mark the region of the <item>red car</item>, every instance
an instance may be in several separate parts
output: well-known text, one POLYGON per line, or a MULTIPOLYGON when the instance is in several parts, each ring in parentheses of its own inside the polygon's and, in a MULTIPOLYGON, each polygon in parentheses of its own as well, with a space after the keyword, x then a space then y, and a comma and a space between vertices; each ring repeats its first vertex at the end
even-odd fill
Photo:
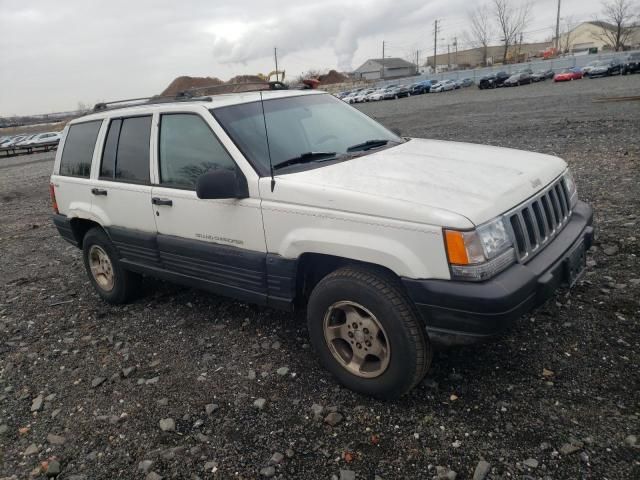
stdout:
POLYGON ((554 82, 567 81, 575 80, 583 78, 583 73, 581 69, 575 68, 565 69, 558 73, 554 77, 554 82))

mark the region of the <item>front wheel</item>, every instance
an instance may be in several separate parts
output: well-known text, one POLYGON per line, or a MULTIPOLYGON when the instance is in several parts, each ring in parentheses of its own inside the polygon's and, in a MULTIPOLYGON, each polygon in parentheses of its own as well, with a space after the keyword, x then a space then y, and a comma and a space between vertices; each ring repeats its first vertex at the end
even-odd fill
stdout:
POLYGON ((118 255, 114 246, 102 228, 95 227, 87 232, 83 240, 83 256, 85 268, 92 283, 97 293, 106 301, 113 304, 121 304, 125 303, 138 293, 141 282, 141 275, 125 270, 120 263, 118 255))
POLYGON ((423 379, 431 363, 432 350, 422 323, 414 306, 403 290, 397 279, 383 271, 362 267, 344 267, 330 274, 320 281, 311 294, 307 311, 309 336, 322 364, 345 386, 360 393, 383 399, 397 398, 408 392, 423 379))

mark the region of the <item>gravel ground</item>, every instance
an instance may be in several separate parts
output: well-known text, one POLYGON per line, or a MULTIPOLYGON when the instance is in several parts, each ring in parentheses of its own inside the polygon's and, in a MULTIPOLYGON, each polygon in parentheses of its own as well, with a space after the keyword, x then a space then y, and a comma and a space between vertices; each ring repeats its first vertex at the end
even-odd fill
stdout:
POLYGON ((59 479, 180 478, 431 479, 496 479, 640 479, 639 419, 640 249, 640 102, 593 103, 592 98, 607 95, 640 95, 640 75, 629 77, 537 85, 493 91, 466 90, 363 105, 362 110, 408 135, 477 142, 535 150, 565 157, 576 174, 581 197, 594 205, 599 237, 588 258, 589 269, 584 281, 570 291, 564 291, 515 325, 512 331, 495 343, 437 353, 429 376, 403 400, 385 403, 360 396, 340 387, 319 367, 308 345, 303 317, 253 306, 153 280, 146 280, 144 296, 129 306, 113 307, 100 301, 86 278, 79 252, 59 238, 51 224, 47 184, 53 161, 45 154, 0 162, 0 478, 42 478, 59 474, 59 479))

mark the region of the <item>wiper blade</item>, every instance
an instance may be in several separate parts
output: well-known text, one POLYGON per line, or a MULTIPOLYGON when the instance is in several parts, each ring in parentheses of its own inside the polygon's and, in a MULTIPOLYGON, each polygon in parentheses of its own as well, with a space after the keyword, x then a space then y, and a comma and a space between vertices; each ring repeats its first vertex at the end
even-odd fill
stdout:
POLYGON ((361 151, 379 147, 387 145, 392 140, 382 139, 373 139, 357 144, 356 144, 347 148, 347 152, 361 151))
POLYGON ((307 152, 300 155, 278 163, 272 166, 274 170, 293 165, 306 163, 321 160, 326 160, 334 158, 337 154, 337 152, 325 152, 320 151, 316 152, 307 152))

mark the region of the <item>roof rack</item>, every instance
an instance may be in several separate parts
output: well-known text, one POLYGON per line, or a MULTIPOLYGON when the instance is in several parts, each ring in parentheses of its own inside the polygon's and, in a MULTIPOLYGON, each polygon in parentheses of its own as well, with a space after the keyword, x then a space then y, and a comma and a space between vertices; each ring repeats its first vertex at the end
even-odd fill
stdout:
POLYGON ((229 84, 218 84, 191 88, 180 92, 173 96, 164 96, 144 97, 97 103, 93 109, 94 112, 126 107, 127 106, 145 105, 183 101, 198 101, 211 102, 212 100, 209 95, 215 95, 229 93, 239 93, 268 90, 284 90, 289 89, 287 85, 278 81, 271 82, 253 82, 229 84), (193 95, 197 92, 202 92, 199 96, 193 95))

